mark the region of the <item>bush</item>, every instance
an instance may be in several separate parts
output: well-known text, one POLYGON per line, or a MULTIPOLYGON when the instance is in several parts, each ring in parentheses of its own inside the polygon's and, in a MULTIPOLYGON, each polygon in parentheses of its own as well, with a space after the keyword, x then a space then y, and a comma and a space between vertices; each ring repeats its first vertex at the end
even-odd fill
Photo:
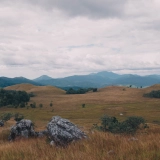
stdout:
POLYGON ((118 123, 118 120, 114 117, 110 117, 106 115, 105 114, 102 118, 101 116, 101 130, 104 131, 110 130, 115 123, 118 123))
POLYGON ((5 122, 9 120, 10 120, 11 116, 12 118, 12 113, 4 113, 1 117, 1 119, 5 122))
POLYGON ((14 120, 18 122, 19 121, 25 118, 24 117, 22 114, 17 113, 13 116, 15 117, 14 120))
POLYGON ((39 104, 39 107, 42 108, 43 106, 43 104, 39 104))
POLYGON ((156 98, 160 98, 160 90, 154 91, 154 90, 150 92, 143 95, 145 97, 156 98))
POLYGON ((51 108, 53 105, 51 101, 50 106, 51 108))
POLYGON ((36 103, 34 101, 33 104, 31 102, 30 107, 32 108, 36 108, 36 103))
POLYGON ((25 103, 23 102, 20 103, 20 108, 24 108, 25 107, 25 103))
POLYGON ((35 97, 35 95, 32 91, 31 93, 29 93, 30 98, 31 97, 35 97))
POLYGON ((97 92, 97 88, 93 88, 93 92, 97 92))
POLYGON ((80 88, 76 89, 70 88, 66 91, 66 94, 84 94, 90 91, 97 92, 97 88, 80 88))
POLYGON ((105 114, 102 118, 101 116, 101 126, 95 125, 93 126, 97 129, 105 132, 108 131, 114 133, 126 133, 131 134, 135 133, 141 124, 143 124, 143 127, 145 128, 149 127, 145 124, 145 120, 141 117, 132 116, 134 117, 128 117, 125 121, 121 122, 117 122, 119 121, 114 117, 110 117, 106 115, 105 114))
POLYGON ((89 90, 80 88, 78 90, 74 90, 73 88, 69 88, 71 89, 67 90, 66 94, 84 94, 89 90))

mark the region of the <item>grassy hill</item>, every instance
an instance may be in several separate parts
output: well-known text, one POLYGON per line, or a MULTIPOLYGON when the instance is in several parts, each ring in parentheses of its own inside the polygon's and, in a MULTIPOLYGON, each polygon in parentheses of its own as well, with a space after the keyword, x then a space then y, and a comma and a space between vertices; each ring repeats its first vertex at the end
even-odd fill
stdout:
POLYGON ((24 160, 33 159, 45 160, 49 159, 62 160, 85 160, 124 160, 128 159, 133 160, 160 160, 160 149, 159 145, 160 135, 160 114, 160 99, 149 98, 143 97, 143 94, 151 91, 160 89, 160 85, 156 85, 146 88, 140 89, 123 87, 111 86, 99 89, 97 92, 91 92, 80 95, 68 95, 62 90, 58 88, 49 86, 36 86, 28 84, 21 84, 4 88, 10 90, 24 90, 28 92, 33 92, 36 96, 31 98, 30 103, 36 102, 37 108, 33 109, 33 108, 0 108, 1 113, 10 112, 14 113, 18 112, 24 115, 26 119, 31 119, 36 125, 35 130, 40 130, 45 129, 47 123, 52 116, 58 115, 69 120, 82 128, 89 135, 89 139, 74 143, 65 149, 52 147, 47 143, 45 138, 39 139, 22 140, 11 143, 7 142, 7 138, 9 127, 13 124, 13 120, 7 122, 4 128, 0 128, 0 153, 1 159, 26 159, 24 160), (147 122, 150 128, 146 130, 140 130, 134 137, 139 140, 135 141, 128 140, 133 137, 132 135, 116 135, 109 133, 104 133, 93 131, 91 132, 92 125, 95 123, 101 124, 99 118, 105 114, 117 117, 120 122, 130 116, 141 116, 148 121, 147 122), (38 107, 40 103, 44 104, 42 108, 38 107), (53 106, 49 106, 52 101, 53 106), (82 104, 86 104, 83 109, 82 104))
POLYGON ((19 91, 17 90, 24 91, 25 91, 29 93, 33 92, 34 93, 37 95, 38 94, 46 95, 47 93, 47 95, 50 94, 57 94, 55 95, 60 94, 65 94, 65 91, 56 87, 50 86, 37 86, 30 84, 16 84, 18 85, 8 86, 10 87, 6 87, 3 89, 10 90, 14 90, 19 91))

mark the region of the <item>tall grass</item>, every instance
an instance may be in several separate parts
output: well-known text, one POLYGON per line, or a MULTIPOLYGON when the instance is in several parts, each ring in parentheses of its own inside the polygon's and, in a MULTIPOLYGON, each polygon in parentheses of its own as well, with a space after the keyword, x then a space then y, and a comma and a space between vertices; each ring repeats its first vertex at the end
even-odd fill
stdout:
POLYGON ((160 160, 160 129, 155 127, 150 129, 146 132, 141 132, 136 135, 134 139, 132 139, 132 136, 126 135, 115 135, 110 133, 106 133, 94 131, 94 133, 89 133, 88 139, 86 139, 70 144, 68 147, 64 148, 52 146, 47 142, 46 138, 26 139, 21 139, 14 142, 8 142, 4 139, 7 133, 6 131, 0 134, 0 159, 3 160, 160 160))
MULTIPOLYGON (((84 95, 65 95, 64 91, 58 90, 51 87, 37 87, 25 85, 21 85, 22 88, 9 88, 12 89, 17 89, 24 90, 35 93, 37 95, 31 98, 30 103, 36 102, 36 104, 43 104, 42 108, 31 109, 23 108, 1 108, 1 113, 11 112, 16 113, 18 112, 24 115, 26 119, 31 119, 35 124, 35 130, 43 130, 52 116, 57 115, 70 120, 74 123, 83 127, 84 131, 90 129, 94 123, 100 123, 99 118, 104 114, 117 117, 120 121, 125 119, 129 116, 141 116, 149 122, 152 123, 153 121, 158 124, 160 121, 160 115, 159 117, 160 109, 159 105, 160 103, 160 99, 154 99, 144 98, 143 95, 154 88, 139 89, 126 88, 125 92, 122 87, 109 87, 102 89, 95 93, 88 93, 84 95), (83 103, 86 104, 85 108, 81 108, 83 103), (48 105, 53 101, 53 106, 48 105), (123 116, 119 115, 123 112, 123 116)), ((0 160, 160 160, 160 126, 150 125, 150 128, 144 131, 139 131, 134 137, 126 135, 119 135, 94 131, 94 133, 88 133, 88 138, 71 144, 65 148, 50 146, 46 138, 20 139, 14 142, 8 142, 9 127, 16 123, 13 121, 7 122, 3 128, 0 128, 0 160)))

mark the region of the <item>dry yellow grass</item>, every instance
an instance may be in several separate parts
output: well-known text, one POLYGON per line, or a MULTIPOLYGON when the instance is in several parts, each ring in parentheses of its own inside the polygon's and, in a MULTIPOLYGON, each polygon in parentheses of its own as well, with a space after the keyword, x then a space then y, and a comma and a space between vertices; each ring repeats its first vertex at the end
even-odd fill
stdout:
POLYGON ((9 126, 13 124, 13 120, 8 122, 4 128, 0 130, 0 160, 33 160, 48 160, 52 159, 57 160, 99 160, 160 160, 160 125, 154 125, 151 123, 160 123, 160 99, 144 98, 143 94, 151 91, 152 90, 160 90, 160 85, 157 85, 143 89, 137 89, 112 86, 100 89, 97 92, 80 95, 66 95, 64 91, 55 87, 47 86, 35 86, 27 84, 22 84, 9 87, 5 89, 24 90, 28 92, 32 92, 36 94, 36 97, 32 97, 30 103, 35 102, 37 105, 37 109, 25 108, 19 109, 9 108, 1 108, 0 113, 9 112, 17 113, 18 112, 24 114, 26 118, 31 119, 36 125, 35 130, 41 130, 45 128, 47 123, 52 116, 58 115, 68 119, 80 126, 88 133, 89 139, 81 141, 77 143, 69 145, 67 148, 60 148, 52 147, 47 143, 45 138, 37 139, 21 140, 17 142, 10 143, 6 140, 8 135, 9 126), (130 136, 118 135, 107 133, 96 132, 92 135, 90 131, 93 123, 100 123, 99 119, 104 113, 111 116, 115 116, 120 120, 124 120, 126 117, 135 115, 144 117, 149 124, 150 128, 145 131, 141 131, 135 136, 139 141, 129 141, 130 136), (43 108, 41 110, 38 106, 41 102, 43 104, 43 108), (86 107, 82 108, 82 103, 86 103, 86 107), (50 107, 50 102, 52 102, 54 106, 50 107), (123 116, 120 115, 121 112, 123 116))
POLYGON ((132 140, 133 138, 132 136, 116 135, 108 133, 94 132, 89 134, 89 138, 75 143, 70 144, 67 148, 58 148, 50 146, 47 142, 45 138, 37 139, 30 139, 28 140, 22 139, 18 141, 9 143, 1 140, 1 134, 0 137, 0 143, 1 141, 0 150, 0 159, 3 160, 42 160, 76 160, 74 159, 81 160, 160 160, 160 149, 159 145, 160 141, 159 136, 160 138, 160 130, 156 128, 152 128, 145 132, 140 134, 134 135, 136 140, 132 140))
POLYGON ((32 93, 39 94, 43 94, 41 95, 50 94, 64 94, 65 92, 65 91, 56 87, 50 86, 35 86, 31 84, 17 84, 19 85, 15 85, 4 88, 7 90, 25 91, 29 93, 34 92, 32 93))

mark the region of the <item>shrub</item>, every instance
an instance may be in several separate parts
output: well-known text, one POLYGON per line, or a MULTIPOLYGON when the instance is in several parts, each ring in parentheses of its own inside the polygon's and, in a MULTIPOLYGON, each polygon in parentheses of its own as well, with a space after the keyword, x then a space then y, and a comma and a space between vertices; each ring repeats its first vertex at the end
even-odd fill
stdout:
POLYGON ((42 108, 43 106, 43 104, 39 104, 39 107, 42 108))
POLYGON ((24 117, 22 114, 17 113, 14 115, 14 119, 15 121, 19 121, 25 118, 24 117))
POLYGON ((160 90, 154 91, 154 90, 150 92, 143 95, 145 97, 156 98, 160 98, 160 90))
POLYGON ((4 122, 10 120, 11 116, 12 118, 12 113, 4 113, 1 117, 4 122))
POLYGON ((97 88, 93 88, 93 92, 97 92, 97 88))
POLYGON ((66 91, 66 94, 84 94, 90 91, 97 92, 97 88, 80 88, 76 89, 70 88, 66 91))
POLYGON ((24 108, 25 107, 25 103, 23 102, 20 103, 20 108, 24 108))
POLYGON ((143 127, 145 128, 149 127, 145 124, 145 120, 141 117, 132 116, 134 117, 128 117, 125 121, 121 122, 117 122, 119 121, 114 117, 110 117, 106 115, 105 114, 102 118, 101 116, 101 126, 95 125, 93 126, 97 129, 105 132, 108 131, 114 133, 126 133, 131 134, 135 133, 141 124, 143 124, 143 127))
POLYGON ((35 95, 32 91, 31 93, 29 93, 30 98, 31 97, 35 97, 35 95))
POLYGON ((82 104, 82 108, 85 108, 85 104, 82 104))
POLYGON ((36 108, 36 103, 34 101, 33 104, 31 102, 30 107, 32 108, 36 108))
POLYGON ((51 108, 53 105, 51 101, 50 106, 51 108))

